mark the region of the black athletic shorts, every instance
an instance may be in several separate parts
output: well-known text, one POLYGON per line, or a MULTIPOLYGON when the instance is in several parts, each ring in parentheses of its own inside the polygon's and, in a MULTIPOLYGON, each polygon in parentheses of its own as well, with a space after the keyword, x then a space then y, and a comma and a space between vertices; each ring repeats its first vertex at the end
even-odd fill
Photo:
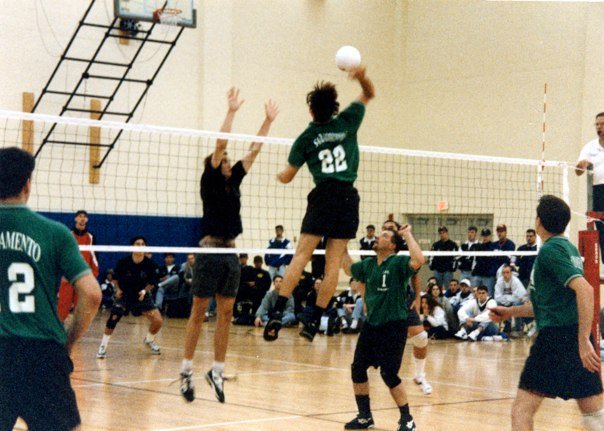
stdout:
POLYGON ((205 298, 213 297, 217 293, 226 297, 236 297, 240 281, 241 271, 241 266, 237 254, 198 254, 193 267, 192 288, 192 292, 194 296, 205 298))
POLYGON ((579 399, 600 394, 603 390, 599 373, 592 373, 583 368, 579 355, 578 340, 578 326, 564 326, 562 327, 549 327, 541 329, 527 359, 525 366, 520 378, 519 388, 531 392, 552 398, 559 397, 566 400, 571 399, 579 399))
POLYGON ((144 313, 158 308, 153 301, 151 295, 148 291, 142 301, 140 301, 137 299, 131 300, 127 300, 123 298, 116 299, 112 308, 112 313, 119 314, 123 316, 127 316, 130 312, 134 316, 138 317, 144 313))
POLYGON ((372 366, 378 369, 378 367, 398 373, 400 368, 407 337, 407 323, 404 321, 393 321, 380 326, 373 326, 366 322, 362 327, 358 339, 352 367, 359 369, 366 369, 372 366))
POLYGON ((0 431, 11 431, 19 416, 27 423, 29 431, 70 431, 81 423, 74 392, 71 387, 69 375, 73 370, 73 364, 65 347, 53 341, 10 338, 0 338, 0 431))
POLYGON ((352 184, 334 180, 329 180, 319 184, 310 192, 307 198, 307 209, 302 224, 301 233, 317 235, 335 239, 351 239, 356 237, 359 221, 359 194, 352 184))

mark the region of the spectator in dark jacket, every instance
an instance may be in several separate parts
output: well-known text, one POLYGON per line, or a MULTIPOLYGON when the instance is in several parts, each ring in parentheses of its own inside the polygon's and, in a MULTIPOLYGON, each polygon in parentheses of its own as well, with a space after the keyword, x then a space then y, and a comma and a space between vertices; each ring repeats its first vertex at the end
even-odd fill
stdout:
MULTIPOLYGON (((447 288, 455 270, 454 264, 455 258, 454 256, 434 256, 430 258, 429 267, 433 272, 438 284, 442 288, 447 288)), ((446 226, 442 226, 437 230, 440 236, 440 240, 434 243, 431 248, 432 251, 457 251, 458 247, 456 243, 449 239, 448 230, 446 226)))
MULTIPOLYGON (((267 253, 264 258, 265 262, 268 267, 268 271, 272 280, 276 274, 277 275, 284 276, 287 265, 291 262, 293 255, 289 254, 277 253, 278 254, 267 253)), ((287 250, 291 250, 292 246, 291 242, 283 236, 284 230, 283 225, 277 225, 275 228, 275 232, 276 236, 268 242, 267 249, 287 250)))
MULTIPOLYGON (((472 285, 474 286, 483 285, 487 287, 490 296, 492 297, 491 291, 494 295, 494 287, 496 280, 496 273, 499 266, 498 263, 493 256, 477 256, 474 263, 472 285)), ((494 251, 495 244, 492 240, 492 234, 490 229, 484 228, 481 232, 481 243, 475 244, 471 247, 471 251, 494 251)))
MULTIPOLYGON (((518 256, 516 259, 516 265, 519 269, 518 273, 518 277, 526 289, 529 289, 530 275, 537 255, 533 256, 518 256)), ((516 251, 537 251, 536 237, 536 233, 534 229, 528 229, 526 232, 526 239, 527 243, 518 247, 516 251)))

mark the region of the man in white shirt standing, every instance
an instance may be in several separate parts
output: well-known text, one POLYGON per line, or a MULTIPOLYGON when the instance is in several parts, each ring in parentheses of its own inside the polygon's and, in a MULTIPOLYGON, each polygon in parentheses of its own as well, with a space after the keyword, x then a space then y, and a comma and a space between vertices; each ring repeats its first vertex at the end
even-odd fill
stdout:
MULTIPOLYGON (((588 168, 593 168, 593 187, 592 191, 593 207, 593 211, 604 212, 604 112, 601 112, 596 115, 595 121, 595 125, 598 138, 588 142, 581 151, 575 170, 576 175, 581 176, 588 168)), ((598 230, 600 238, 600 246, 602 251, 604 244, 604 222, 597 222, 596 226, 598 230)), ((604 274, 601 273, 601 279, 604 274)))

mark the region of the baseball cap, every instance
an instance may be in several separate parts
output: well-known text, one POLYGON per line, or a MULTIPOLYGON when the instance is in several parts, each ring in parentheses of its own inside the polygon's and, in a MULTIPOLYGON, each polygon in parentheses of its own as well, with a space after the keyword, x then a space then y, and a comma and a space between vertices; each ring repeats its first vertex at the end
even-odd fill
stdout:
POLYGON ((507 231, 507 226, 504 224, 499 224, 498 226, 497 224, 496 231, 498 232, 507 231))
POLYGON ((447 227, 443 225, 444 226, 440 226, 438 229, 439 234, 441 232, 448 232, 448 231, 447 227))
POLYGON ((469 279, 465 279, 461 280, 459 284, 461 285, 464 284, 470 287, 471 287, 471 281, 470 283, 469 279))
POLYGON ((483 228, 481 231, 481 236, 490 236, 492 233, 490 229, 488 228, 483 228))

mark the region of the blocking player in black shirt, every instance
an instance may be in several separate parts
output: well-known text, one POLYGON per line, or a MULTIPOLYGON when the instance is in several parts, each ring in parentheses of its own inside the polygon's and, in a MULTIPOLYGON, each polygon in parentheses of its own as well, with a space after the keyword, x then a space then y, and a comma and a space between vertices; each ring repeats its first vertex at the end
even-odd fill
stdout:
MULTIPOLYGON (((159 346, 155 343, 154 338, 161 328, 163 321, 160 313, 152 299, 151 292, 158 281, 157 276, 157 265, 142 252, 135 252, 131 255, 122 259, 116 264, 114 282, 116 289, 116 299, 105 327, 103 338, 97 353, 97 358, 105 358, 107 345, 112 334, 119 320, 130 313, 134 316, 144 315, 151 322, 144 343, 150 350, 152 354, 157 355, 161 354, 159 346)), ((146 247, 146 241, 144 237, 138 236, 131 239, 131 245, 146 247)))
MULTIPOLYGON (((192 363, 204 316, 210 298, 215 296, 217 305, 217 319, 214 340, 214 365, 206 374, 206 380, 213 388, 220 403, 225 401, 223 389, 223 373, 232 314, 240 279, 241 267, 236 254, 212 254, 204 253, 197 256, 193 269, 192 292, 194 296, 191 314, 186 327, 183 358, 180 377, 181 384, 180 392, 189 403, 195 399, 192 377, 192 363)), ((217 247, 222 248, 235 247, 235 239, 242 231, 240 212, 240 185, 244 177, 249 171, 262 146, 261 142, 253 142, 245 156, 233 166, 226 150, 228 140, 217 138, 215 150, 204 161, 204 170, 200 182, 203 207, 203 237, 200 243, 201 247, 217 247)), ((239 98, 239 89, 231 88, 227 94, 228 110, 220 132, 230 133, 235 114, 244 101, 239 98)), ((265 105, 265 118, 257 135, 265 137, 278 113, 278 105, 270 99, 265 105)))

